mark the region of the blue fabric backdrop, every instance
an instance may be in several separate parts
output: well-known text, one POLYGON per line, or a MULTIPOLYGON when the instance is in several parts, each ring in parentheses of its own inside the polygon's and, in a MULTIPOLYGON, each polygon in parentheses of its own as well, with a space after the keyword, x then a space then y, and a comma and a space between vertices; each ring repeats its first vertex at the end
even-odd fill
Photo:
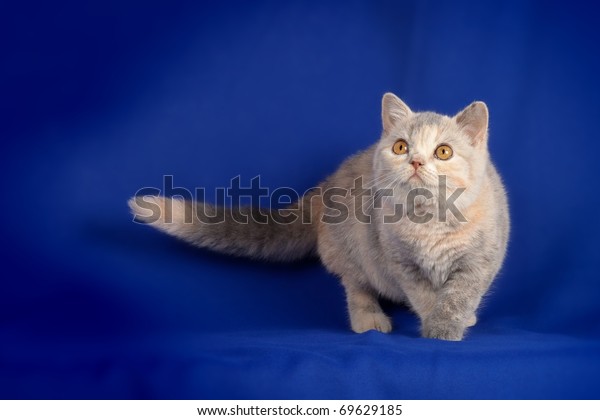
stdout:
POLYGON ((456 1, 240 2, 22 2, 0 5, 0 91, 1 187, 0 398, 600 398, 600 322, 598 147, 600 68, 598 13, 589 2, 456 1), (245 183, 258 174, 267 188, 287 186, 303 192, 335 169, 345 157, 373 143, 380 134, 380 99, 385 91, 394 91, 415 109, 452 114, 475 99, 486 101, 491 111, 490 148, 509 191, 513 229, 507 261, 481 311, 480 322, 462 343, 419 339, 417 320, 403 308, 388 307, 396 328, 390 335, 350 333, 341 286, 316 261, 271 265, 221 256, 195 249, 131 221, 125 200, 142 187, 162 187, 163 175, 172 175, 177 187, 206 187, 208 199, 238 174, 245 183))

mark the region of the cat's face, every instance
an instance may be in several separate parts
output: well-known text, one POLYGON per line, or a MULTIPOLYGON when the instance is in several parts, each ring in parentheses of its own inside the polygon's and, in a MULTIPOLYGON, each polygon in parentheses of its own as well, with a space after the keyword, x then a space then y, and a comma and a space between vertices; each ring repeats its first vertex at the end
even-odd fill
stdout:
POLYGON ((381 188, 392 188, 400 186, 407 190, 424 187, 437 194, 441 175, 445 176, 445 182, 450 190, 461 188, 472 189, 477 185, 483 174, 488 159, 487 148, 487 109, 484 103, 477 102, 468 107, 456 116, 452 118, 432 113, 414 113, 398 98, 390 94, 385 94, 383 104, 383 115, 384 133, 377 147, 374 159, 375 175, 381 181, 377 184, 381 188))

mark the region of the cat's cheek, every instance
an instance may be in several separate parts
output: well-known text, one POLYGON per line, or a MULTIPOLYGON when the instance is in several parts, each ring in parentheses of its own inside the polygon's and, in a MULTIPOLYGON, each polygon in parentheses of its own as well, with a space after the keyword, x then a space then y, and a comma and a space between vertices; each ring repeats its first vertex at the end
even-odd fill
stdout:
POLYGON ((447 187, 454 189, 459 188, 467 188, 467 186, 471 184, 470 177, 469 168, 466 164, 464 165, 454 165, 450 167, 445 171, 440 173, 446 176, 446 183, 447 187))

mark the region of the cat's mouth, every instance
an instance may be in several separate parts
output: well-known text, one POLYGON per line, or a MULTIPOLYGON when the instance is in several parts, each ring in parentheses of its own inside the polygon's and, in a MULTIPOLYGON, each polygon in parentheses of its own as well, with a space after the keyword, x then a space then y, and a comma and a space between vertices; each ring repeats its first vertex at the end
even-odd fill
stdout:
POLYGON ((423 183, 423 179, 421 177, 416 170, 408 179, 409 182, 418 182, 423 183))
POLYGON ((434 186, 429 178, 428 174, 423 174, 417 171, 416 171, 408 177, 405 182, 408 186, 412 188, 430 187, 434 186))

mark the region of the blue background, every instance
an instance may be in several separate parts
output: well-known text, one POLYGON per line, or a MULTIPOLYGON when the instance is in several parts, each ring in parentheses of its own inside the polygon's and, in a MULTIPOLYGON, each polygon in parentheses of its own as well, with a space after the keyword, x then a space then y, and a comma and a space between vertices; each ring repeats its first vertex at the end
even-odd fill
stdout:
POLYGON ((0 398, 595 398, 600 398, 600 315, 598 159, 599 83, 600 66, 598 14, 588 2, 456 1, 300 2, 24 2, 0 4, 0 140, 1 189, 0 398), (246 184, 257 174, 268 188, 287 186, 303 192, 333 171, 345 157, 373 143, 380 134, 380 100, 386 90, 397 93, 414 109, 453 114, 474 100, 484 100, 491 110, 490 149, 509 191, 513 228, 507 261, 481 311, 480 322, 462 343, 419 339, 417 319, 402 308, 387 306, 396 326, 391 335, 350 333, 341 286, 316 261, 272 265, 231 258, 192 248, 131 220, 125 201, 141 187, 161 187, 163 175, 172 174, 177 187, 206 187, 208 197, 238 174, 246 184))

